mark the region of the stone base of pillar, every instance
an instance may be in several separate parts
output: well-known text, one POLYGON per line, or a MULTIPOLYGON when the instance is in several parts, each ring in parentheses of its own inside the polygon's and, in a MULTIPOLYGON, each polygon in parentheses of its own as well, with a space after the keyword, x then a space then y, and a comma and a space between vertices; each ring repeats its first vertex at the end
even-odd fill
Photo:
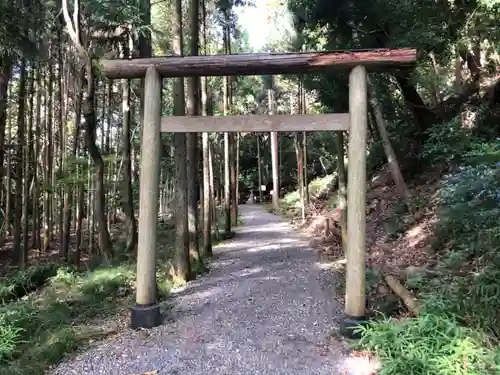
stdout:
POLYGON ((344 315, 340 323, 340 327, 339 331, 342 336, 346 338, 356 339, 360 338, 360 334, 356 330, 360 325, 363 326, 367 325, 369 321, 368 321, 366 317, 356 317, 344 315))
POLYGON ((131 310, 131 328, 134 329, 142 328, 149 329, 160 325, 162 320, 160 312, 160 308, 158 304, 153 304, 145 305, 135 304, 131 310))

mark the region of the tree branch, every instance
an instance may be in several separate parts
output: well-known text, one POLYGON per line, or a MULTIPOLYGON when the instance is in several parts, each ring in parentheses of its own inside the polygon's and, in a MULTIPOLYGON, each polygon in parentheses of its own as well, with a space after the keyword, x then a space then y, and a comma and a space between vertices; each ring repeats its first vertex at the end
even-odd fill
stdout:
POLYGON ((66 25, 67 30, 70 37, 80 57, 85 59, 89 57, 87 52, 81 43, 79 33, 79 29, 75 29, 75 27, 78 28, 79 8, 79 0, 75 0, 73 16, 74 24, 71 18, 68 9, 68 0, 62 0, 62 6, 63 14, 66 25))

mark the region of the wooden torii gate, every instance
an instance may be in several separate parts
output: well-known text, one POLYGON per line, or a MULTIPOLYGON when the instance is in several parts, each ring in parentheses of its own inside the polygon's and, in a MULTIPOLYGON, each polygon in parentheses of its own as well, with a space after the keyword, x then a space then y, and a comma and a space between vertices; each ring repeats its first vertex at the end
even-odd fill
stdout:
POLYGON ((103 71, 109 79, 128 79, 145 78, 145 94, 144 125, 141 142, 140 179, 140 202, 139 213, 136 302, 131 311, 131 327, 136 328, 151 328, 161 323, 159 306, 156 299, 156 261, 157 231, 150 228, 157 228, 158 222, 157 205, 159 197, 160 155, 160 132, 250 132, 349 131, 348 158, 349 162, 347 194, 348 198, 346 266, 345 313, 341 326, 341 332, 347 336, 352 336, 354 327, 365 321, 365 267, 366 183, 367 93, 367 69, 374 71, 385 71, 410 68, 416 63, 416 49, 334 51, 272 54, 248 54, 150 58, 126 60, 103 60, 103 71), (161 117, 161 103, 162 77, 180 77, 301 74, 329 70, 350 70, 349 83, 349 113, 318 115, 261 115, 210 117, 161 117))

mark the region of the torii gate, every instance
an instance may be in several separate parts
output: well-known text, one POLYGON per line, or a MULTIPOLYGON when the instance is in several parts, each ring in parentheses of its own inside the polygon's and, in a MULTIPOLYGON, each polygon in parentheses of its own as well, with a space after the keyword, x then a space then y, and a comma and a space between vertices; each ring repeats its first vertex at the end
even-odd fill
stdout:
POLYGON ((366 181, 367 95, 367 68, 373 71, 385 71, 410 68, 414 65, 417 53, 415 49, 333 51, 271 54, 248 54, 150 58, 126 60, 103 60, 103 71, 109 79, 130 79, 145 78, 145 94, 144 125, 141 142, 140 179, 140 198, 138 236, 136 304, 132 308, 130 325, 134 328, 151 328, 161 323, 159 306, 156 299, 156 258, 157 232, 149 230, 158 226, 157 204, 159 195, 160 156, 160 132, 250 132, 349 131, 348 157, 349 161, 347 195, 348 200, 347 227, 345 312, 340 331, 346 336, 352 336, 354 327, 365 321, 365 271, 366 181), (328 69, 351 70, 349 78, 349 113, 318 115, 260 115, 213 117, 161 117, 161 103, 162 77, 180 77, 303 74, 328 69))

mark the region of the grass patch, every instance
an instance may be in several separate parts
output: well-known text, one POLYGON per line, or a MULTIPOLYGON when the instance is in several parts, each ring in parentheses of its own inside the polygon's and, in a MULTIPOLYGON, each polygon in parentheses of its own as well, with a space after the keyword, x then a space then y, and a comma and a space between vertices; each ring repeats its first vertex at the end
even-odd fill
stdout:
POLYGON ((26 298, 0 306, 0 374, 42 374, 50 365, 59 361, 67 354, 72 352, 93 337, 92 331, 99 331, 90 321, 95 318, 105 319, 127 309, 132 302, 132 295, 135 278, 132 265, 117 265, 80 273, 62 267, 41 292, 31 294, 26 298))
POLYGON ((0 279, 0 304, 4 304, 22 297, 45 284, 48 279, 56 275, 59 265, 54 263, 45 263, 37 266, 32 266, 24 270, 17 271, 12 275, 6 278, 0 279))
MULTIPOLYGON (((134 300, 136 266, 134 255, 121 256, 122 261, 103 267, 99 267, 78 273, 73 267, 40 265, 23 273, 8 280, 31 280, 30 283, 24 281, 19 283, 25 286, 40 284, 32 280, 38 280, 39 276, 28 275, 47 275, 47 269, 55 270, 43 289, 18 299, 0 305, 0 375, 40 375, 69 354, 86 346, 91 342, 116 333, 128 323, 129 315, 128 311, 134 300)), ((157 284, 158 300, 163 300, 168 296, 173 285, 168 273, 174 249, 175 233, 169 225, 160 223, 158 231, 157 284)), ((202 273, 206 271, 206 266, 193 265, 193 272, 202 273)), ((3 286, 10 291, 7 279, 3 286)))
POLYGON ((379 375, 394 375, 398 374, 413 375, 477 375, 500 374, 500 350, 489 342, 487 338, 476 331, 462 326, 454 318, 425 313, 417 318, 411 318, 400 321, 388 319, 360 328, 362 337, 358 345, 365 349, 375 352, 384 365, 379 375))

